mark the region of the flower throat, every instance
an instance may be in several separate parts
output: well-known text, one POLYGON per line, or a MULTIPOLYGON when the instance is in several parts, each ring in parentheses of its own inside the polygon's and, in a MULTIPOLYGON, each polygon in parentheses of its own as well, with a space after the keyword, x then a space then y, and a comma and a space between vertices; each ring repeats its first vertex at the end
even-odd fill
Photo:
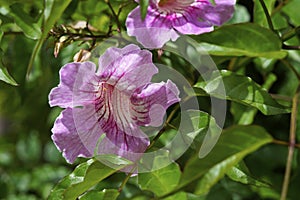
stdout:
POLYGON ((195 1, 193 0, 159 0, 158 3, 158 7, 160 11, 166 13, 170 13, 174 12, 177 13, 181 13, 195 1))

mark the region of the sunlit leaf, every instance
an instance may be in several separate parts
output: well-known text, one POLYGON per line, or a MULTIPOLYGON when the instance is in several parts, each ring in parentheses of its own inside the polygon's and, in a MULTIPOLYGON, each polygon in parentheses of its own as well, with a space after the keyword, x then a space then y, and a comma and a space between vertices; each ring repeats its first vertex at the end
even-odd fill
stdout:
POLYGON ((23 5, 18 3, 19 4, 14 4, 11 6, 10 7, 12 12, 11 13, 16 23, 22 30, 27 37, 35 40, 39 39, 41 36, 41 31, 40 26, 36 23, 34 21, 28 14, 24 12, 23 7, 23 5))
POLYGON ((239 162, 247 155, 251 153, 259 148, 264 145, 271 142, 272 138, 262 127, 256 126, 236 126, 228 129, 223 132, 216 145, 213 149, 205 158, 201 159, 196 155, 190 159, 184 169, 183 175, 182 175, 179 188, 183 187, 195 182, 196 180, 200 180, 195 186, 195 194, 203 194, 207 193, 212 186, 219 180, 235 165, 239 162))
POLYGON ((112 189, 110 189, 106 190, 106 189, 102 191, 92 191, 88 192, 79 199, 82 200, 116 200, 119 195, 119 194, 118 190, 112 189))
POLYGON ((102 155, 96 155, 95 158, 101 162, 104 163, 109 166, 116 168, 120 167, 119 166, 131 165, 134 163, 131 161, 114 154, 104 154, 102 155))
POLYGON ((265 183, 255 179, 255 178, 251 176, 247 169, 245 169, 244 163, 239 163, 239 164, 233 167, 225 173, 231 179, 237 182, 239 182, 245 184, 251 185, 259 187, 270 187, 269 185, 265 183))
POLYGON ((18 85, 16 81, 11 76, 8 72, 7 69, 2 66, 1 61, 0 62, 0 80, 12 85, 16 86, 18 85))
POLYGON ((211 55, 224 56, 243 56, 256 57, 275 58, 279 59, 283 58, 288 54, 284 51, 281 51, 281 41, 275 33, 268 29, 262 27, 256 24, 248 23, 244 23, 240 24, 236 24, 224 26, 212 32, 192 37, 197 41, 200 42, 200 48, 206 51, 211 55))
POLYGON ((246 105, 248 105, 256 108, 266 115, 272 115, 286 113, 290 112, 290 108, 279 104, 270 96, 266 90, 252 80, 251 78, 236 74, 225 70, 219 71, 221 72, 216 71, 212 73, 210 78, 206 81, 200 80, 194 87, 202 89, 196 92, 200 95, 205 94, 220 98, 225 98, 232 101, 246 105), (225 89, 226 93, 226 97, 220 93, 219 88, 219 84, 224 84, 225 89))
POLYGON ((63 200, 75 199, 85 192, 93 186, 114 173, 124 167, 124 165, 120 165, 119 168, 113 169, 103 164, 96 160, 92 159, 84 163, 83 163, 76 167, 74 171, 59 182, 51 192, 50 197, 49 195, 49 200, 60 200, 65 199, 63 200))
POLYGON ((178 165, 174 163, 173 163, 168 166, 155 171, 154 171, 147 173, 143 173, 139 174, 138 178, 138 182, 140 186, 143 190, 148 190, 153 192, 157 195, 160 196, 169 192, 175 188, 179 182, 180 177, 181 173, 178 165))
MULTIPOLYGON (((233 116, 235 124, 244 125, 248 125, 252 124, 257 113, 257 108, 252 107, 238 103, 232 102, 231 105, 230 110, 233 116)), ((265 82, 262 86, 264 89, 269 90, 273 84, 277 79, 275 75, 271 73, 266 77, 266 81, 265 82)))
POLYGON ((202 157, 206 156, 209 153, 216 143, 221 133, 221 129, 216 122, 214 118, 207 113, 197 110, 188 110, 181 113, 181 117, 177 118, 173 123, 174 125, 180 123, 180 127, 176 134, 177 139, 173 139, 171 147, 169 145, 170 156, 173 158, 177 158, 190 146, 198 151, 199 151, 199 156, 202 157), (180 122, 176 121, 180 119, 180 122))

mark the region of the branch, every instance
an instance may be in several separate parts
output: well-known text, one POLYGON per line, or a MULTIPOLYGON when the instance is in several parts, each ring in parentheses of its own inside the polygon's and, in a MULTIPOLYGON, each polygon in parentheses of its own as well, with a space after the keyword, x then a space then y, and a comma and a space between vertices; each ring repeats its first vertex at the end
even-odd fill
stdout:
POLYGON ((283 44, 282 47, 283 49, 290 50, 300 50, 300 46, 291 46, 283 44))

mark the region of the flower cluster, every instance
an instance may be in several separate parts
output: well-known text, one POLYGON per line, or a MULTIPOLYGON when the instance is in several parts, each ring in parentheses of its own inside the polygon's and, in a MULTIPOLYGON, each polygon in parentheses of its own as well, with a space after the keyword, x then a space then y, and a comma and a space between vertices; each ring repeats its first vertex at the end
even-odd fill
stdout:
POLYGON ((222 24, 231 18, 234 10, 235 0, 214 0, 214 4, 207 0, 149 0, 149 5, 146 17, 143 21, 140 12, 140 7, 135 8, 128 16, 126 21, 127 31, 130 36, 136 36, 137 40, 147 48, 161 48, 164 44, 170 40, 175 41, 179 36, 179 34, 199 34, 212 31, 214 25, 220 25, 222 24))
POLYGON ((70 63, 64 66, 60 71, 60 84, 50 92, 49 99, 50 105, 65 108, 57 119, 52 130, 53 133, 52 138, 57 147, 61 151, 68 162, 73 163, 76 157, 93 157, 94 153, 98 154, 115 154, 134 161, 144 152, 149 144, 149 139, 139 128, 139 126, 158 126, 162 124, 165 111, 169 106, 179 101, 179 92, 175 84, 171 81, 156 83, 150 83, 152 76, 159 71, 152 62, 152 56, 150 52, 146 50, 141 50, 137 45, 129 45, 121 49, 117 48, 110 48, 100 57, 98 69, 96 73, 96 66, 93 62, 74 63, 70 63), (100 137, 105 134, 104 138, 100 137))

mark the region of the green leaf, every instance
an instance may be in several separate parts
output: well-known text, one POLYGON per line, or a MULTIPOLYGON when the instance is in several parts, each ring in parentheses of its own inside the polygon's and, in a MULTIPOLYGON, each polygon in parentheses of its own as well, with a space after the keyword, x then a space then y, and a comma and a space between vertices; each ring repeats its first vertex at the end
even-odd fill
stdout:
POLYGON ((39 39, 41 36, 41 31, 40 26, 36 23, 34 21, 28 14, 24 12, 22 3, 21 5, 19 2, 18 4, 14 4, 10 6, 11 12, 10 14, 12 15, 16 23, 22 30, 27 37, 35 40, 39 39))
POLYGON ((66 0, 62 1, 58 0, 45 0, 44 19, 42 31, 42 35, 41 36, 33 50, 27 69, 27 76, 30 73, 35 59, 44 41, 47 37, 49 32, 57 21, 61 16, 66 8, 70 4, 71 0, 66 0))
POLYGON ((79 199, 81 200, 116 200, 119 195, 119 194, 118 190, 112 189, 105 189, 102 191, 92 191, 88 192, 79 199))
POLYGON ((184 187, 192 183, 196 183, 195 188, 195 194, 203 194, 207 193, 212 186, 219 180, 235 165, 239 162, 247 155, 255 151, 262 146, 272 141, 272 137, 261 127, 257 126, 234 126, 224 131, 221 136, 213 150, 203 159, 199 159, 197 155, 193 156, 188 162, 184 169, 183 175, 182 175, 179 188, 184 187), (194 181, 200 180, 198 183, 194 181))
POLYGON ((149 5, 149 0, 140 0, 140 10, 142 19, 146 19, 145 18, 147 14, 147 10, 149 5))
POLYGON ((175 188, 179 182, 181 173, 179 166, 175 163, 173 163, 168 166, 164 168, 162 168, 158 170, 147 173, 143 173, 139 174, 138 178, 138 182, 140 186, 143 190, 148 190, 153 192, 157 195, 160 196, 165 194, 169 192, 175 188))
POLYGON ((18 85, 16 81, 11 77, 6 68, 3 67, 1 61, 0 62, 0 80, 12 85, 16 86, 18 85))
MULTIPOLYGON (((248 125, 252 124, 256 115, 258 110, 256 108, 243 105, 238 103, 232 102, 230 109, 231 114, 232 113, 234 120, 235 124, 244 125, 248 125)), ((262 87, 267 90, 269 90, 273 84, 277 79, 275 75, 271 73, 266 77, 266 80, 262 87)))
POLYGON ((200 42, 200 48, 208 52, 209 54, 219 56, 243 56, 256 57, 275 58, 279 59, 284 58, 287 54, 287 52, 281 50, 281 41, 274 32, 268 29, 262 27, 256 24, 250 23, 244 23, 238 24, 224 26, 212 32, 192 37, 197 41, 200 42))
POLYGON ((248 22, 250 21, 251 17, 246 7, 242 5, 236 4, 235 7, 235 11, 233 16, 229 21, 229 22, 226 23, 228 24, 232 24, 248 22))
POLYGON ((290 19, 293 23, 294 25, 299 26, 300 26, 299 9, 300 5, 300 1, 298 0, 292 0, 288 1, 287 5, 284 6, 282 10, 290 19))
POLYGON ((92 187, 101 181, 124 167, 124 165, 120 165, 119 168, 112 169, 96 160, 92 159, 77 166, 73 172, 60 181, 50 193, 49 200, 63 200, 61 199, 68 200, 75 199, 92 187))
POLYGON ((188 194, 184 192, 181 192, 177 193, 169 197, 162 199, 165 200, 188 200, 189 198, 188 199, 188 194))
POLYGON ((204 112, 197 110, 189 110, 182 112, 180 116, 171 123, 175 126, 180 123, 179 133, 175 136, 179 138, 173 140, 170 149, 170 158, 178 158, 182 153, 184 151, 190 146, 198 151, 199 149, 199 156, 202 157, 206 156, 208 152, 209 153, 216 143, 222 131, 220 127, 217 124, 214 118, 208 114, 204 112), (180 122, 177 121, 180 119, 180 122))
POLYGON ((197 91, 199 95, 209 95, 215 97, 229 100, 256 108, 266 115, 272 115, 286 113, 290 113, 290 108, 279 104, 270 96, 266 90, 256 83, 250 78, 245 76, 236 74, 225 70, 219 71, 214 71, 211 75, 211 77, 206 81, 201 80, 193 87, 202 89, 197 91), (219 85, 225 84, 224 85, 226 93, 226 98, 219 90, 219 85))
POLYGON ((130 165, 134 164, 133 162, 124 158, 123 158, 120 156, 113 154, 104 154, 102 155, 96 155, 95 158, 101 162, 107 165, 112 167, 117 168, 120 166, 130 165))
POLYGON ((231 179, 237 182, 239 182, 243 184, 251 185, 259 187, 270 187, 269 185, 265 183, 258 180, 257 180, 251 176, 246 167, 244 163, 242 162, 228 170, 226 173, 227 176, 231 179))

